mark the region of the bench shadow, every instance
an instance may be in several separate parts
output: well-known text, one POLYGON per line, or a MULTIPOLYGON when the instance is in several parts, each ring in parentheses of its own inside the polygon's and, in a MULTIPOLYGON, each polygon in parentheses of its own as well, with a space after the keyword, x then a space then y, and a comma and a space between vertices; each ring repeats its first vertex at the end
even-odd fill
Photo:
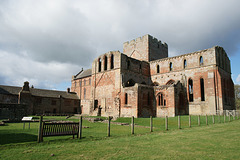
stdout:
POLYGON ((37 136, 35 135, 24 133, 1 133, 0 131, 0 145, 15 143, 31 142, 35 141, 36 142, 37 140, 37 136))

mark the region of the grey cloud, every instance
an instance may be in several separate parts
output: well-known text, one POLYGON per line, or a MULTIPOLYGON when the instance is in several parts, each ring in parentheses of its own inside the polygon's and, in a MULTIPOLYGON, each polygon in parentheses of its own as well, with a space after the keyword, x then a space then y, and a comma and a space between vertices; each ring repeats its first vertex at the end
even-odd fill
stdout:
MULTIPOLYGON (((26 59, 33 64, 36 63, 41 66, 54 67, 53 62, 55 62, 69 68, 66 72, 73 70, 77 73, 82 67, 87 68, 91 67, 92 60, 99 55, 112 50, 118 50, 122 51, 122 43, 146 34, 150 34, 159 39, 169 44, 170 56, 192 52, 198 50, 209 48, 216 45, 223 46, 230 56, 236 53, 240 45, 240 10, 239 12, 240 1, 234 0, 225 1, 221 0, 154 0, 149 1, 145 0, 131 1, 106 0, 96 1, 91 0, 87 1, 75 0, 44 0, 40 1, 30 0, 24 0, 14 1, 10 0, 8 1, 0 1, 0 50, 5 51, 9 55, 9 61, 6 65, 8 69, 12 68, 11 73, 17 72, 12 67, 15 62, 10 58, 19 57, 24 53, 26 59)), ((69 75, 63 76, 59 72, 54 75, 58 79, 70 80, 69 75)), ((39 71, 36 77, 43 77, 43 72, 39 71)), ((18 73, 23 77, 31 77, 31 74, 23 76, 25 73, 18 73)), ((1 77, 7 76, 11 77, 13 74, 5 75, 1 77)), ((54 78, 48 80, 55 83, 54 78)), ((25 69, 24 63, 20 68, 25 69)), ((39 78, 39 85, 43 80, 39 78)), ((0 67, 3 67, 1 63, 0 67)))

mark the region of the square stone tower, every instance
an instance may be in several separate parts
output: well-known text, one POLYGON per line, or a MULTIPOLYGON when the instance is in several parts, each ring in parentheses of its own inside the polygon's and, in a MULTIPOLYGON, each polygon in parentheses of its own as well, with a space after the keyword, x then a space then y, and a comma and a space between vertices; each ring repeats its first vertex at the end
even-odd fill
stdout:
POLYGON ((140 37, 129 42, 130 41, 128 41, 123 44, 123 53, 132 58, 149 62, 155 60, 164 58, 168 57, 168 45, 165 43, 163 43, 157 39, 147 34, 147 35, 140 37))

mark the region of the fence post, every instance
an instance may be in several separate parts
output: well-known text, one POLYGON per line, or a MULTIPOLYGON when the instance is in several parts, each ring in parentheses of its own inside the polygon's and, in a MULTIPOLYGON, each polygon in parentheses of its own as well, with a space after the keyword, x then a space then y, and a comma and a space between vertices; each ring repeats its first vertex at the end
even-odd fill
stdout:
POLYGON ((206 125, 208 125, 208 117, 206 113, 206 125))
POLYGON ((82 116, 80 116, 79 119, 79 127, 78 138, 81 139, 82 139, 82 116))
POLYGON ((215 124, 215 118, 213 114, 212 116, 213 124, 215 124))
POLYGON ((200 119, 200 115, 198 115, 198 123, 199 127, 201 124, 200 119))
POLYGON ((165 130, 168 130, 168 116, 165 116, 165 130))
POLYGON ((153 120, 151 115, 150 118, 150 132, 153 132, 153 120))
POLYGON ((132 116, 132 121, 131 130, 131 134, 134 134, 134 116, 132 116))
POLYGON ((180 115, 178 115, 178 129, 181 129, 181 122, 180 115))
POLYGON ((221 123, 220 115, 218 115, 218 123, 221 123))
POLYGON ((110 128, 111 120, 109 115, 108 117, 108 131, 107 134, 109 138, 110 136, 110 128))
POLYGON ((224 124, 226 121, 226 115, 224 113, 224 124))
POLYGON ((42 134, 42 124, 43 116, 40 116, 39 125, 38 139, 38 143, 42 142, 43 141, 42 134))
POLYGON ((189 127, 191 127, 191 115, 189 115, 189 127))

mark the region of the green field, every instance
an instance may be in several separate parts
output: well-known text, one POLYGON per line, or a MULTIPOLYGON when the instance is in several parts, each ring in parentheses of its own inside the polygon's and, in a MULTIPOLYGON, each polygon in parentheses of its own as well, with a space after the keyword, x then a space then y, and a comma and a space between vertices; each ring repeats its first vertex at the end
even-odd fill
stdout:
MULTIPOLYGON (((215 117, 215 124, 212 124, 212 117, 208 117, 209 125, 206 125, 206 117, 201 117, 201 125, 199 128, 197 121, 197 117, 193 116, 192 119, 192 127, 188 128, 188 116, 181 116, 181 130, 177 129, 177 117, 169 118, 169 131, 165 131, 164 128, 165 118, 153 118, 154 132, 150 133, 149 130, 149 119, 145 118, 141 118, 135 119, 136 126, 135 135, 131 135, 131 127, 112 124, 111 127, 111 137, 107 137, 107 123, 93 123, 86 120, 83 121, 83 126, 87 126, 90 128, 83 128, 83 139, 74 139, 70 136, 50 137, 44 138, 44 142, 39 144, 36 142, 37 138, 38 123, 31 123, 31 129, 22 129, 23 125, 22 123, 9 123, 5 126, 0 126, 0 159, 85 159, 240 159, 240 139, 240 121, 231 119, 229 123, 227 117, 227 123, 223 123, 223 116, 218 122, 218 117, 215 117)), ((128 118, 120 118, 115 121, 121 122, 130 123, 132 119, 128 118)), ((65 117, 44 117, 44 119, 51 119, 66 120, 65 117)), ((70 121, 78 121, 77 117, 73 117, 70 121)))

